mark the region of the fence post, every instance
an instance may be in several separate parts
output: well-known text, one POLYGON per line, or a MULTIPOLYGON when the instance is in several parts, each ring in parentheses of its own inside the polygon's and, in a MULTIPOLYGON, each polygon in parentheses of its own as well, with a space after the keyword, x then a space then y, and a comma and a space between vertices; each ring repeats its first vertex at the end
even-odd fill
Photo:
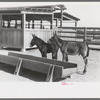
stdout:
POLYGON ((86 42, 86 40, 87 28, 85 26, 84 31, 84 42, 86 42))

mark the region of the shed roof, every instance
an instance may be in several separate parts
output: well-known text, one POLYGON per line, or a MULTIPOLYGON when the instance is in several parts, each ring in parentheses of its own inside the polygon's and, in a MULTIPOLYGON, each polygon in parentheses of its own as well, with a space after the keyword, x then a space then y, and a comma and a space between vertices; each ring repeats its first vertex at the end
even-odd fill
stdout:
MULTIPOLYGON (((63 20, 70 20, 79 21, 80 19, 68 13, 64 12, 63 13, 63 20)), ((54 13, 54 17, 60 19, 61 17, 61 13, 54 13)))
MULTIPOLYGON (((12 7, 0 8, 0 13, 21 13, 21 11, 25 11, 38 12, 50 12, 58 10, 62 10, 60 9, 65 10, 67 9, 64 5, 58 4, 60 5, 54 5, 40 6, 31 6, 17 7, 12 7)), ((76 21, 80 20, 80 19, 68 13, 64 12, 63 13, 63 20, 72 20, 76 21)), ((54 15, 55 18, 61 19, 61 12, 55 12, 54 15)))
POLYGON ((50 11, 61 10, 59 9, 65 10, 67 8, 63 5, 59 4, 60 5, 56 5, 42 6, 31 6, 17 7, 12 7, 0 8, 0 12, 3 13, 1 12, 14 11, 50 11))

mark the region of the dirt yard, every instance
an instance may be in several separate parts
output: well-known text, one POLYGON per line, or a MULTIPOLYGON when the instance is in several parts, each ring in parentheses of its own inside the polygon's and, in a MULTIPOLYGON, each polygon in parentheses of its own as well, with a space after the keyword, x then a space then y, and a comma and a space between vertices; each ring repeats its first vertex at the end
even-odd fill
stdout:
MULTIPOLYGON (((88 59, 88 64, 87 73, 83 75, 76 74, 76 73, 72 75, 71 74, 71 78, 68 78, 61 81, 59 82, 95 82, 100 81, 100 50, 90 50, 90 53, 88 59)), ((12 75, 14 74, 12 72, 13 68, 12 70, 9 66, 9 69, 6 65, 4 66, 5 65, 2 66, 1 64, 0 69, 0 81, 4 81, 2 82, 7 81, 8 83, 8 81, 12 82, 10 81, 19 82, 27 82, 31 81, 32 82, 39 81, 39 79, 42 79, 42 83, 45 79, 45 75, 40 75, 42 74, 38 73, 27 71, 24 69, 19 76, 12 75)), ((82 71, 84 66, 84 63, 81 56, 77 55, 75 56, 69 56, 69 61, 75 63, 79 64, 78 65, 78 71, 82 71)), ((23 53, 36 56, 41 57, 41 55, 39 51, 37 50, 39 49, 31 49, 33 50, 28 50, 25 52, 23 53)), ((11 51, 13 50, 0 50, 0 54, 3 54, 7 55, 9 51, 11 51)), ((58 59, 59 60, 63 59, 62 58, 61 52, 59 50, 58 59)), ((48 58, 51 59, 51 54, 48 54, 48 58)), ((14 52, 18 52, 19 51, 12 51, 14 52)))

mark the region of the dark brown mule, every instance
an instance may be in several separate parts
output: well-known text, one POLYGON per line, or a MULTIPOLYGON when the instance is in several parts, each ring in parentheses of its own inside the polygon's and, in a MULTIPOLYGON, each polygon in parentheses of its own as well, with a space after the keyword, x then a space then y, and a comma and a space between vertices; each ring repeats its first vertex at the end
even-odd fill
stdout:
MULTIPOLYGON (((47 43, 42 40, 36 36, 32 34, 33 38, 30 44, 30 48, 31 47, 33 46, 36 45, 41 53, 42 57, 48 58, 47 57, 47 53, 52 53, 52 59, 57 59, 57 54, 58 50, 54 48, 57 46, 56 44, 51 42, 51 44, 49 43, 47 43)), ((59 48, 58 47, 58 49, 59 49, 59 48)))
POLYGON ((49 45, 50 44, 52 48, 52 56, 53 60, 55 57, 57 59, 58 58, 57 54, 59 49, 59 47, 55 41, 54 37, 51 37, 48 41, 49 45))
POLYGON ((89 56, 89 48, 86 42, 71 42, 63 41, 62 39, 58 38, 57 34, 55 33, 53 37, 55 40, 55 41, 59 47, 62 53, 62 61, 68 61, 68 55, 74 55, 78 54, 82 56, 83 59, 85 64, 84 69, 82 74, 84 74, 87 70, 87 65, 88 61, 87 57, 89 56))

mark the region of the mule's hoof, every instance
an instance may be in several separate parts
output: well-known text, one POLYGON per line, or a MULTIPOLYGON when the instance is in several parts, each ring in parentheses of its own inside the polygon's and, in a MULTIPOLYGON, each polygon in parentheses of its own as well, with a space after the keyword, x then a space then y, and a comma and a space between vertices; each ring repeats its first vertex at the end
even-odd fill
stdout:
POLYGON ((67 78, 71 78, 71 76, 67 76, 67 78))
POLYGON ((88 71, 83 71, 83 75, 84 74, 88 71))
POLYGON ((83 75, 83 72, 79 71, 78 71, 75 73, 82 75, 83 75))

